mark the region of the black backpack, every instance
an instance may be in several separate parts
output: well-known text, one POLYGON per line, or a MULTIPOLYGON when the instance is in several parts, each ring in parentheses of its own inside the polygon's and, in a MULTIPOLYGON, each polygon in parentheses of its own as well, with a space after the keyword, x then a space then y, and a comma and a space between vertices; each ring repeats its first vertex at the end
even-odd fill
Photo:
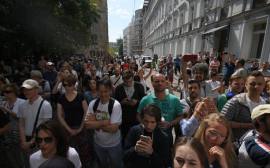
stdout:
MULTIPOLYGON (((108 108, 109 115, 111 116, 113 108, 115 101, 116 100, 110 97, 108 108)), ((96 112, 98 105, 100 101, 100 98, 98 98, 95 102, 93 108, 94 114, 96 112)))
POLYGON ((247 131, 239 140, 238 138, 238 142, 233 142, 233 147, 236 154, 238 157, 239 151, 239 149, 244 141, 256 139, 258 139, 258 137, 251 135, 253 136, 249 136, 245 138, 245 136, 251 131, 247 131))

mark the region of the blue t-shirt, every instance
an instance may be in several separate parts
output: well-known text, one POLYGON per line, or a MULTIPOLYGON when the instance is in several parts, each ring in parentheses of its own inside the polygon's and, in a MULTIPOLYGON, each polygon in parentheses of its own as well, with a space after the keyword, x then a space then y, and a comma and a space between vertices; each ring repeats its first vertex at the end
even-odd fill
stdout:
MULTIPOLYGON (((138 109, 138 113, 141 113, 142 108, 147 105, 150 104, 155 103, 161 109, 162 117, 164 117, 165 121, 172 121, 175 119, 175 115, 179 115, 183 113, 183 110, 179 99, 175 96, 171 94, 167 94, 167 96, 162 100, 161 101, 157 99, 154 93, 152 93, 144 97, 143 98, 140 102, 138 109)), ((165 131, 169 137, 172 137, 172 128, 170 128, 166 130, 165 131)))
POLYGON ((251 72, 259 69, 256 67, 257 68, 250 67, 246 68, 250 71, 248 72, 251 72))
POLYGON ((55 84, 58 73, 57 71, 51 71, 53 72, 45 71, 47 72, 43 73, 43 79, 44 79, 52 83, 53 84, 55 84))
POLYGON ((230 63, 226 62, 225 65, 224 76, 231 77, 231 76, 234 72, 235 68, 235 64, 234 63, 230 63))
POLYGON ((179 58, 175 58, 174 61, 176 66, 177 66, 181 65, 179 64, 181 59, 179 58))

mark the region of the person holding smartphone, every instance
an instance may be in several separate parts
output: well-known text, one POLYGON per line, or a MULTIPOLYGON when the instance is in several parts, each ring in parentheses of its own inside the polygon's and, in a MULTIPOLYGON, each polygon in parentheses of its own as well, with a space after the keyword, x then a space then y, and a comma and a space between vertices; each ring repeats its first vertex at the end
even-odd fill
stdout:
POLYGON ((161 110, 156 104, 150 104, 145 106, 142 110, 140 114, 141 124, 132 127, 127 136, 125 143, 124 149, 123 162, 126 167, 151 167, 160 168, 169 166, 169 157, 170 153, 169 146, 169 140, 167 134, 159 128, 159 124, 161 121, 161 110))

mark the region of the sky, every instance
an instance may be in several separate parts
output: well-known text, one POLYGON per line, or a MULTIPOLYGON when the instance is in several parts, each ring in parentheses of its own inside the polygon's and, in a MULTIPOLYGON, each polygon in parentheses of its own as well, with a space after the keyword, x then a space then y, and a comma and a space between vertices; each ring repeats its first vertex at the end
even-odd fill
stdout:
POLYGON ((128 26, 131 21, 132 17, 137 9, 141 9, 143 5, 143 0, 108 0, 108 16, 109 36, 109 42, 116 42, 116 39, 120 37, 123 38, 123 30, 128 26), (134 6, 134 1, 135 1, 135 9, 134 6))

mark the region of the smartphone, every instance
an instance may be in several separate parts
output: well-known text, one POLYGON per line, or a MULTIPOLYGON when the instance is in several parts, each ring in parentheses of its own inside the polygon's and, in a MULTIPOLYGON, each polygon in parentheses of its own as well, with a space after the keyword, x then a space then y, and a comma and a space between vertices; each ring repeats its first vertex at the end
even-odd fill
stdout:
POLYGON ((140 138, 141 141, 148 142, 149 140, 148 136, 141 135, 140 138))
POLYGON ((211 102, 212 100, 213 102, 214 96, 213 94, 207 94, 206 97, 210 98, 211 102))
POLYGON ((197 61, 198 60, 198 56, 196 55, 185 55, 185 62, 193 61, 197 61))

